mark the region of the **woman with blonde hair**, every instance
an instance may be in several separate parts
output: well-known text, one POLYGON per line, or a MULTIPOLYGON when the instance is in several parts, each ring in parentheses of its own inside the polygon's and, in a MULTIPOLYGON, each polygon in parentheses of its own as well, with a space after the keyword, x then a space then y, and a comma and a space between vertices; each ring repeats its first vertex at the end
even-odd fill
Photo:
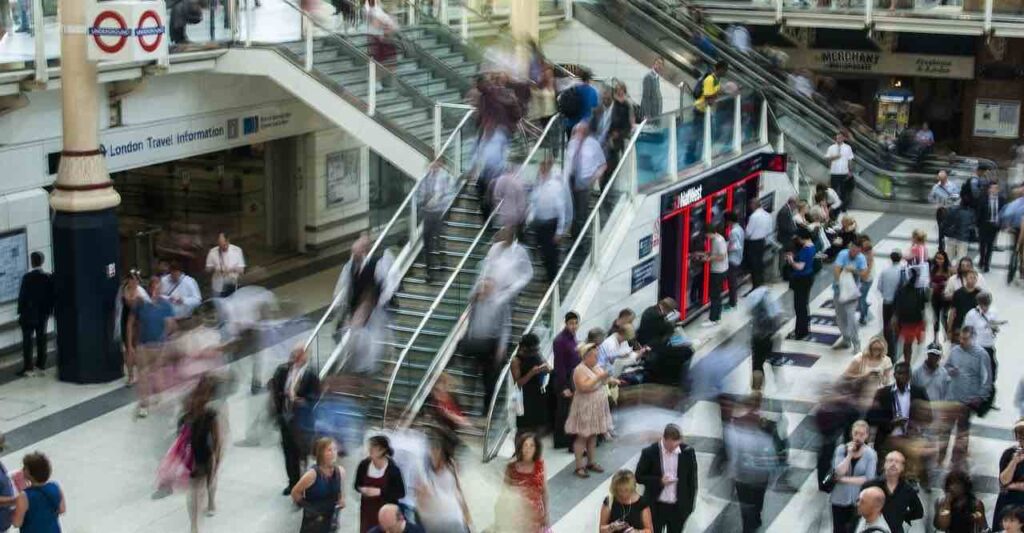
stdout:
POLYGON ((844 377, 856 380, 860 383, 863 394, 861 400, 862 411, 869 407, 875 393, 879 388, 892 385, 894 381, 892 360, 887 356, 887 344, 882 336, 876 335, 869 340, 864 351, 854 356, 843 373, 844 377))
POLYGON ((923 263, 928 261, 928 257, 926 244, 927 240, 927 235, 922 229, 916 229, 912 231, 911 240, 911 245, 906 257, 908 264, 914 265, 923 263))
POLYGON ((338 530, 337 515, 345 506, 345 494, 342 489, 345 471, 342 467, 335 464, 338 456, 336 445, 331 437, 320 437, 314 444, 314 454, 316 462, 299 480, 291 491, 291 499, 304 510, 299 533, 330 533, 338 530))
POLYGON ((581 478, 590 478, 589 471, 601 473, 605 470, 596 462, 596 451, 597 437, 613 430, 613 423, 608 402, 607 384, 617 385, 619 381, 598 365, 598 346, 592 343, 586 343, 578 348, 582 360, 572 373, 575 390, 565 428, 566 434, 576 435, 573 445, 575 457, 575 475, 581 478))
POLYGON ((648 501, 636 491, 637 482, 634 473, 629 470, 623 469, 615 473, 610 484, 610 496, 605 499, 602 506, 600 516, 600 533, 616 533, 620 532, 645 533, 653 533, 654 529, 652 516, 648 501))

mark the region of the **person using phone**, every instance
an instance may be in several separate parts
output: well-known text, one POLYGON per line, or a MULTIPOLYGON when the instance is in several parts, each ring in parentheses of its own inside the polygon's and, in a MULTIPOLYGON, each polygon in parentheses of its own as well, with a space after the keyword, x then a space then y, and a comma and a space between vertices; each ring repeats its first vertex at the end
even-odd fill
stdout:
POLYGON ((834 533, 851 533, 858 516, 856 506, 862 485, 875 476, 877 465, 877 453, 866 444, 869 434, 869 424, 863 420, 858 420, 851 427, 851 441, 836 446, 832 464, 836 484, 830 495, 834 533))
POLYGON ((644 493, 650 496, 655 533, 680 533, 695 507, 698 485, 697 461, 694 448, 683 442, 682 432, 676 424, 669 424, 664 428, 662 440, 643 449, 636 468, 636 478, 645 488, 644 493))
POLYGON ((655 533, 650 507, 646 497, 640 495, 636 489, 637 481, 632 471, 623 469, 617 472, 612 478, 609 496, 604 499, 600 514, 600 533, 655 533))
POLYGON ((1016 443, 1008 448, 1003 452, 999 462, 999 483, 1001 490, 995 505, 992 526, 995 531, 1003 530, 1002 519, 1010 507, 1017 507, 1024 506, 1024 419, 1016 423, 1013 429, 1016 443))

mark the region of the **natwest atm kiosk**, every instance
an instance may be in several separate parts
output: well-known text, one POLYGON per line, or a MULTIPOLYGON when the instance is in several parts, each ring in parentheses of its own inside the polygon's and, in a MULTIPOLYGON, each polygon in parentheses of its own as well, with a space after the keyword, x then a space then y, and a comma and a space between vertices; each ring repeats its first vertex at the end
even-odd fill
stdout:
POLYGON ((750 209, 750 200, 771 201, 771 194, 763 198, 759 196, 762 171, 786 172, 786 156, 777 154, 758 154, 713 174, 697 178, 665 192, 661 198, 660 231, 661 244, 659 297, 672 297, 679 301, 681 320, 691 316, 709 303, 710 264, 698 258, 698 254, 710 251, 710 241, 704 233, 708 224, 722 224, 727 211, 737 212, 741 224, 745 225, 750 209))

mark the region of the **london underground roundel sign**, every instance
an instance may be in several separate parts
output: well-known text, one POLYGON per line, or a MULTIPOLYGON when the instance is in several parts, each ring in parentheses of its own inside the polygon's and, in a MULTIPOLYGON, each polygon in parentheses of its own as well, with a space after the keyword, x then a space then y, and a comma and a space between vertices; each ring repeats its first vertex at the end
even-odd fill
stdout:
POLYGON ((98 48, 104 52, 110 54, 118 53, 123 49, 132 33, 132 29, 128 25, 123 16, 116 11, 106 10, 98 13, 88 31, 93 38, 98 48))
POLYGON ((145 10, 139 18, 138 23, 134 31, 140 47, 146 52, 154 52, 159 48, 165 32, 165 27, 159 14, 153 10, 145 10))

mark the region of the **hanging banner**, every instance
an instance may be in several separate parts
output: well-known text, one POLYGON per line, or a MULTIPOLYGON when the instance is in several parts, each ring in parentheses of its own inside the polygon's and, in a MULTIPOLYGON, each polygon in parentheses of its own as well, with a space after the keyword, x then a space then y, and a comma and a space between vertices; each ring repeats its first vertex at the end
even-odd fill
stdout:
POLYGON ((958 79, 974 79, 975 61, 974 56, 957 56, 886 53, 861 50, 800 49, 788 51, 789 57, 788 67, 796 69, 805 68, 821 72, 829 72, 928 77, 958 79))
POLYGON ((105 1, 93 4, 87 13, 88 59, 92 61, 142 61, 159 59, 166 56, 168 52, 167 22, 165 3, 161 1, 127 2, 123 1, 105 1))

